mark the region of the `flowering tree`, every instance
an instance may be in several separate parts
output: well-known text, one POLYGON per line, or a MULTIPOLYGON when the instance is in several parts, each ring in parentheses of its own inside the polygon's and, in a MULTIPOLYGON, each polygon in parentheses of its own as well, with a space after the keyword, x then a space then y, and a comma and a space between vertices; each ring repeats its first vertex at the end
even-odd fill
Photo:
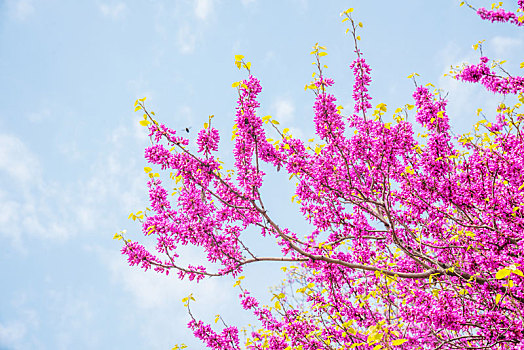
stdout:
MULTIPOLYGON (((373 110, 368 92, 372 73, 358 46, 361 23, 354 21, 351 8, 342 14, 354 41, 356 58, 350 66, 355 78, 353 89, 354 111, 346 116, 328 91, 335 82, 324 75, 321 60, 326 48, 315 44, 313 53, 318 71, 307 88, 315 92, 314 121, 318 142, 298 140, 269 116, 261 117, 256 114, 261 84, 251 73, 251 64, 238 55, 234 60, 239 69, 245 68, 249 75, 245 80, 233 84, 239 94, 234 131, 234 170, 225 170, 217 156, 220 136, 210 117, 197 136, 198 152, 190 152, 188 140, 157 121, 154 113, 147 110, 142 98, 134 105, 145 114, 141 124, 148 128, 152 144, 144 153, 148 162, 166 171, 177 186, 171 200, 158 174, 146 166, 151 209, 130 215, 141 222, 144 235, 156 238, 156 252, 149 251, 141 244, 124 238, 123 252, 130 264, 167 274, 175 270, 179 277, 198 281, 208 276, 240 275, 244 265, 269 261, 289 262, 289 277, 273 295, 274 306, 262 306, 238 281, 240 304, 258 318, 261 327, 252 331, 241 346, 237 327, 226 325, 220 332, 192 316, 188 326, 210 349, 401 349, 524 349, 524 275, 520 268, 524 263, 524 142, 520 125, 524 117, 519 109, 524 101, 524 78, 507 74, 500 64, 481 55, 479 64, 457 67, 451 72, 456 80, 479 84, 495 94, 515 96, 521 101, 513 106, 499 105, 494 122, 479 120, 471 133, 451 137, 445 98, 415 83, 414 104, 395 110, 392 122, 383 122, 388 107, 381 103, 373 110), (304 217, 315 229, 310 233, 296 232, 279 224, 265 207, 262 186, 264 179, 263 163, 285 171, 296 184, 294 199, 304 217), (268 257, 258 256, 241 235, 249 228, 272 238, 282 254, 268 257), (179 247, 189 245, 203 249, 209 262, 184 266, 179 261, 179 247), (425 132, 416 138, 411 123, 405 120, 411 112, 425 132), (266 137, 266 127, 272 127, 279 136, 276 141, 266 137)), ((519 0, 516 14, 498 7, 476 10, 481 19, 523 25, 524 0, 519 0)), ((189 309, 190 297, 184 300, 189 309)))

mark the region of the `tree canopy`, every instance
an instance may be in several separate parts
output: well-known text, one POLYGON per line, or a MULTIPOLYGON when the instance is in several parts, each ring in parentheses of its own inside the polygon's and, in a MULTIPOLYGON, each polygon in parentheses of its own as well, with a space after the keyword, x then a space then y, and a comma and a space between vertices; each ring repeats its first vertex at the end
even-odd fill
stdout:
MULTIPOLYGON (((420 86, 414 74, 413 101, 392 112, 393 122, 384 122, 389 108, 381 102, 374 109, 368 89, 372 81, 371 70, 359 46, 361 26, 351 8, 341 14, 354 44, 355 60, 349 65, 354 77, 353 93, 354 111, 346 113, 329 91, 335 81, 325 75, 322 57, 327 55, 326 48, 315 43, 312 53, 317 71, 306 88, 314 93, 314 122, 317 139, 301 140, 269 116, 261 117, 257 113, 262 86, 241 54, 234 57, 236 66, 247 71, 247 78, 232 85, 239 91, 234 129, 234 163, 229 170, 218 157, 220 139, 218 130, 213 127, 213 115, 198 133, 196 153, 188 149, 189 139, 163 124, 146 108, 145 98, 135 101, 136 110, 145 115, 140 123, 148 129, 152 144, 144 151, 148 162, 150 209, 130 215, 141 222, 143 234, 156 240, 155 251, 148 251, 141 242, 129 240, 120 233, 114 236, 124 241, 122 253, 127 256, 129 264, 198 281, 209 276, 240 275, 247 264, 269 261, 289 262, 288 278, 274 294, 272 306, 264 306, 238 282, 240 304, 256 316, 260 324, 241 342, 238 327, 225 325, 220 331, 192 316, 188 326, 207 347, 213 349, 458 349, 524 349, 524 274, 520 268, 524 263, 524 141, 521 131, 524 77, 509 74, 500 63, 482 55, 481 42, 474 48, 480 52, 478 63, 453 68, 449 74, 456 80, 480 85, 493 94, 517 97, 513 106, 501 102, 491 119, 478 119, 470 133, 452 136, 445 95, 430 85, 420 86), (296 232, 278 223, 264 204, 262 163, 273 167, 297 185, 293 200, 306 221, 315 228, 310 232, 296 232), (241 235, 249 228, 273 240, 282 254, 274 256, 257 256, 241 235), (179 262, 179 248, 188 245, 201 248, 208 260, 185 265, 179 262), (406 119, 410 116, 425 132, 415 136, 414 124, 406 119), (164 183, 174 181, 177 187, 169 194, 164 183), (266 135, 270 127, 280 136, 273 140, 266 135), (164 180, 153 168, 168 175, 164 180)), ((474 9, 482 19, 521 27, 524 23, 524 0, 518 0, 516 13, 495 5, 490 9, 474 9)), ((184 300, 189 308, 192 296, 184 300)))

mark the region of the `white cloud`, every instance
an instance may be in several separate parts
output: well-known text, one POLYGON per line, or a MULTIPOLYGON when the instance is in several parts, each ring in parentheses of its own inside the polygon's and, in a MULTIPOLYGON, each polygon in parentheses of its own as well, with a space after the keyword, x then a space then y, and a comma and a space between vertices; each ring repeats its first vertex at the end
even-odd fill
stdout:
POLYGON ((123 15, 126 8, 126 7, 125 3, 121 2, 117 2, 119 3, 109 4, 103 3, 99 4, 99 10, 102 14, 104 16, 110 18, 114 20, 121 18, 123 15))
POLYGON ((208 17, 213 11, 213 9, 214 5, 213 0, 196 0, 195 3, 194 11, 195 15, 198 19, 203 20, 205 21, 208 17))
POLYGON ((11 323, 5 324, 0 323, 0 347, 14 348, 18 348, 18 343, 19 345, 26 335, 26 328, 24 324, 20 322, 16 321, 11 323))
POLYGON ((177 35, 177 42, 179 50, 182 54, 188 54, 193 53, 196 45, 196 35, 192 31, 189 25, 185 24, 179 28, 177 35))
POLYGON ((22 141, 18 138, 12 135, 4 134, 0 134, 0 172, 6 172, 12 179, 15 182, 25 185, 40 177, 41 169, 40 164, 36 156, 32 154, 22 141))
POLYGON ((278 121, 282 123, 290 123, 294 118, 295 107, 292 101, 287 99, 279 98, 273 103, 272 107, 275 111, 275 116, 278 121))
POLYGON ((9 15, 13 18, 19 20, 25 20, 31 16, 35 11, 32 0, 8 0, 7 5, 9 15))
MULTIPOLYGON (((156 349, 171 348, 177 341, 169 337, 158 337, 158 334, 190 334, 190 330, 183 330, 189 318, 187 311, 181 300, 192 292, 196 300, 191 306, 191 310, 197 319, 201 319, 210 323, 216 313, 227 314, 231 312, 231 305, 236 303, 235 295, 239 292, 233 288, 231 279, 206 279, 198 283, 178 280, 175 270, 168 276, 151 271, 146 272, 137 267, 129 267, 124 256, 115 253, 115 251, 97 247, 90 247, 98 255, 103 264, 107 266, 111 273, 113 283, 122 291, 121 298, 133 306, 129 321, 138 320, 142 325, 140 332, 143 338, 148 339, 149 348, 156 349)), ((195 262, 197 258, 188 251, 183 253, 184 260, 195 262)), ((196 348, 200 348, 200 343, 194 339, 188 338, 195 343, 196 348)), ((147 249, 154 249, 148 245, 147 249)))
MULTIPOLYGON (((105 154, 94 162, 87 175, 72 181, 46 179, 43 175, 39 160, 20 139, 12 135, 0 134, 0 178, 5 183, 18 185, 0 188, 0 211, 5 214, 0 217, 0 236, 8 238, 14 248, 26 253, 24 242, 28 239, 53 239, 64 240, 79 233, 91 232, 97 228, 105 228, 108 232, 115 218, 106 214, 108 206, 120 208, 114 215, 120 215, 131 210, 132 205, 139 207, 143 205, 147 192, 145 188, 146 179, 141 167, 137 163, 140 159, 141 149, 145 143, 144 137, 138 137, 139 133, 130 126, 118 128, 108 136, 105 154)), ((48 169, 53 176, 58 169, 48 169)), ((133 124, 138 124, 136 120, 132 120, 133 124)))
POLYGON ((45 107, 39 111, 30 113, 28 116, 29 121, 33 122, 34 123, 39 123, 46 120, 51 114, 51 112, 49 108, 45 107))
POLYGON ((490 44, 489 47, 493 47, 494 51, 496 57, 492 57, 501 60, 507 59, 510 55, 516 51, 521 52, 520 48, 523 44, 522 39, 507 37, 497 36, 490 40, 490 44))
POLYGON ((272 50, 270 50, 265 53, 263 60, 264 63, 267 64, 270 62, 275 60, 276 58, 276 53, 272 50))

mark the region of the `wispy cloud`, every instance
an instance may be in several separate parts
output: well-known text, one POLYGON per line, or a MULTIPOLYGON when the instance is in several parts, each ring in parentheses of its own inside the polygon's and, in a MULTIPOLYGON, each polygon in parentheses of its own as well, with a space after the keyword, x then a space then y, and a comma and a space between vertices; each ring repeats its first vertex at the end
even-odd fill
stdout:
POLYGON ((119 3, 106 4, 108 3, 100 3, 98 6, 99 10, 103 16, 107 17, 111 19, 116 20, 122 17, 123 16, 126 9, 126 4, 122 2, 117 2, 119 3))
POLYGON ((523 40, 519 38, 496 36, 489 41, 489 46, 493 47, 495 56, 497 56, 493 58, 500 59, 507 59, 507 57, 511 55, 517 51, 520 53, 522 49, 521 48, 523 44, 523 40))
POLYGON ((26 185, 29 181, 33 181, 41 176, 41 166, 39 161, 35 155, 30 152, 26 145, 18 138, 16 136, 7 134, 0 134, 0 173, 5 172, 11 179, 14 182, 26 185))
POLYGON ((32 0, 8 0, 7 3, 8 14, 13 18, 17 20, 21 20, 22 21, 27 19, 34 14, 35 10, 32 0))
MULTIPOLYGON (((106 152, 94 162, 86 175, 71 181, 50 179, 43 175, 48 171, 52 174, 56 174, 57 169, 46 169, 45 173, 38 158, 20 139, 13 135, 0 134, 0 178, 3 183, 15 184, 7 188, 0 188, 0 211, 5 214, 0 217, 0 236, 4 237, 21 252, 25 252, 25 240, 34 238, 64 240, 80 233, 91 232, 96 229, 111 227, 115 217, 123 213, 113 210, 113 216, 107 216, 108 206, 121 208, 121 211, 128 211, 130 206, 143 204, 141 198, 147 196, 144 190, 145 176, 140 165, 136 163, 141 160, 139 156, 130 160, 130 152, 141 154, 140 150, 146 140, 130 125, 118 128, 108 135, 106 152)), ((132 122, 138 124, 138 117, 132 122)))
POLYGON ((293 121, 294 117, 295 108, 294 104, 291 100, 283 98, 279 98, 273 103, 272 107, 275 112, 275 116, 278 121, 282 123, 289 123, 293 121))
POLYGON ((193 53, 196 45, 196 35, 192 32, 191 27, 187 24, 183 24, 179 29, 177 35, 177 42, 179 50, 182 54, 189 54, 193 53))
POLYGON ((27 329, 26 331, 26 326, 22 323, 18 321, 8 323, 4 324, 0 323, 0 348, 17 349, 21 348, 19 346, 26 335, 27 329))
POLYGON ((196 17, 201 20, 207 20, 210 14, 213 12, 214 4, 213 0, 197 0, 195 1, 194 12, 196 17))

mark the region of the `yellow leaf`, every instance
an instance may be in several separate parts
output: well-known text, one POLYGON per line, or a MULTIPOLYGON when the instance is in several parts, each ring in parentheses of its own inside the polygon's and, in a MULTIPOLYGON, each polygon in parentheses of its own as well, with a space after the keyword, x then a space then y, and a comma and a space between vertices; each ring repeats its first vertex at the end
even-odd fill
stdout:
POLYGON ((409 340, 407 339, 397 339, 392 341, 392 345, 396 346, 399 345, 403 344, 405 342, 409 340))
POLYGON ((249 71, 251 67, 251 62, 247 62, 245 65, 245 66, 249 71))
POLYGON ((390 129, 391 127, 391 123, 385 123, 384 126, 386 129, 390 129))
POLYGON ((363 25, 362 22, 359 22, 358 26, 359 24, 359 28, 360 26, 362 29, 363 25))
POLYGON ((237 62, 242 60, 244 57, 243 55, 235 55, 235 61, 237 61, 237 62))
POLYGON ((135 112, 143 108, 141 107, 143 106, 138 105, 137 105, 134 110, 135 112))
POLYGON ((217 314, 215 318, 215 323, 217 323, 220 317, 221 316, 217 314))
POLYGON ((144 97, 142 98, 137 100, 143 102, 146 100, 146 97, 144 97))
POLYGON ((142 120, 139 122, 141 124, 139 125, 146 126, 150 123, 148 120, 142 120))
POLYGON ((523 189, 524 187, 524 182, 518 189, 519 191, 523 189))
POLYGON ((328 54, 325 52, 320 52, 318 55, 320 57, 325 56, 328 54))
POLYGON ((515 269, 511 271, 513 272, 513 273, 518 275, 522 277, 524 277, 524 275, 522 271, 518 269, 515 269))
POLYGON ((496 273, 496 279, 503 279, 508 276, 510 275, 511 271, 508 269, 504 268, 500 270, 496 273))
POLYGON ((502 296, 501 294, 497 294, 496 297, 495 302, 497 305, 500 301, 502 296))
POLYGON ((232 85, 233 88, 238 87, 240 84, 240 82, 234 82, 232 85))
POLYGON ((357 40, 361 40, 361 37, 359 36, 356 37, 357 40))
POLYGON ((151 172, 152 170, 152 168, 148 167, 144 167, 144 171, 147 173, 151 172))
POLYGON ((276 120, 271 120, 271 123, 275 125, 279 125, 279 122, 276 120))
POLYGON ((289 132, 289 128, 285 128, 283 131, 284 134, 288 132, 289 132))

